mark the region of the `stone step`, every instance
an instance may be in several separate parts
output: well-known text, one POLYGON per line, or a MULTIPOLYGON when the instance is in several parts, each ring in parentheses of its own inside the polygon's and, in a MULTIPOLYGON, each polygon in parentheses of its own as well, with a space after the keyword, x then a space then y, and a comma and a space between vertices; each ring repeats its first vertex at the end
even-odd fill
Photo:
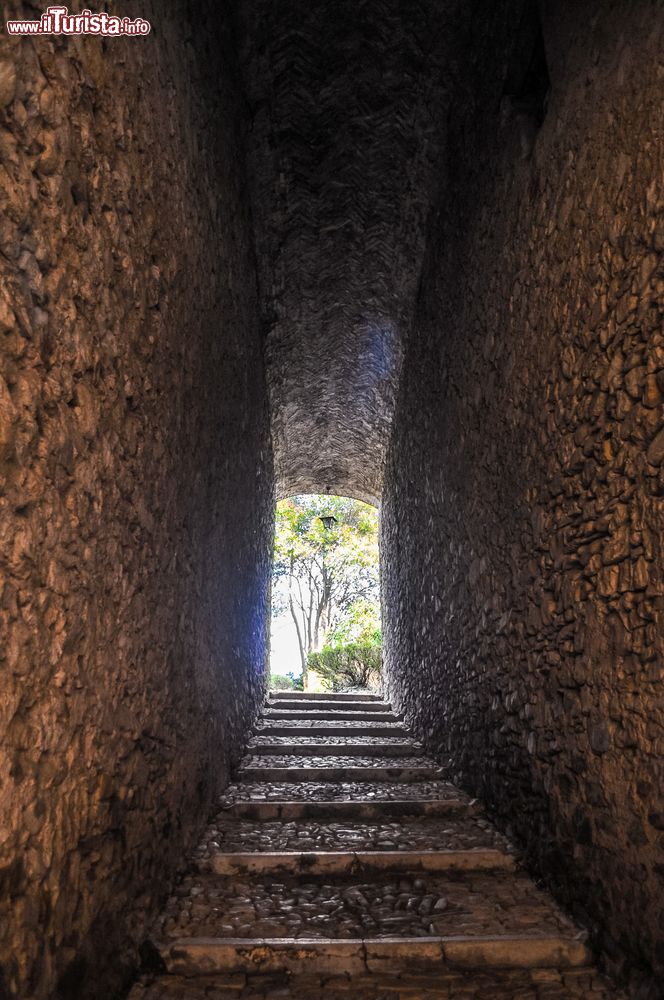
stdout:
POLYGON ((476 805, 463 798, 451 799, 423 799, 325 800, 311 800, 235 801, 222 806, 222 810, 228 815, 238 818, 258 821, 281 820, 320 819, 338 820, 343 819, 374 821, 389 817, 426 816, 451 817, 472 815, 476 805))
POLYGON ((460 799, 468 802, 468 797, 439 775, 435 779, 411 783, 407 788, 398 782, 349 781, 345 782, 317 780, 305 781, 286 781, 280 776, 279 780, 267 781, 246 781, 235 782, 227 788, 220 800, 220 806, 240 801, 258 802, 265 801, 381 801, 397 799, 419 800, 460 799))
POLYGON ((364 721, 329 722, 316 720, 293 720, 289 721, 279 720, 271 721, 263 719, 256 726, 253 735, 258 736, 289 736, 307 734, 314 734, 318 737, 333 736, 350 736, 360 733, 366 736, 377 737, 409 737, 410 733, 400 722, 384 723, 378 723, 374 720, 364 721))
POLYGON ((583 942, 574 938, 555 935, 509 935, 370 938, 340 939, 312 938, 183 938, 157 946, 168 973, 192 977, 228 972, 261 973, 287 972, 300 974, 314 971, 332 974, 357 975, 395 972, 412 969, 431 972, 463 969, 484 970, 563 968, 582 967, 589 962, 588 950, 583 942))
POLYGON ((298 953, 304 942, 323 941, 327 945, 341 945, 351 940, 368 948, 375 942, 386 946, 383 957, 387 963, 406 954, 424 961, 429 953, 439 962, 446 956, 428 950, 444 941, 463 941, 469 964, 549 964, 559 967, 568 963, 566 949, 575 949, 577 965, 588 959, 581 944, 582 936, 567 916, 527 876, 511 868, 482 868, 392 871, 388 869, 323 874, 299 870, 275 872, 268 870, 217 874, 205 870, 187 875, 154 930, 157 941, 179 945, 182 938, 215 940, 217 946, 228 944, 249 954, 258 938, 266 952, 281 951, 286 940, 298 953), (530 942, 516 949, 515 940, 530 942))
POLYGON ((242 875, 254 873, 287 873, 304 875, 357 874, 373 871, 378 872, 426 871, 431 872, 511 870, 515 864, 513 856, 503 851, 492 849, 481 848, 472 850, 364 851, 326 851, 311 853, 292 851, 287 852, 215 853, 206 864, 206 868, 218 875, 242 875))
POLYGON ((237 819, 227 814, 218 814, 212 821, 195 855, 196 863, 203 864, 218 852, 259 853, 269 852, 318 854, 324 852, 348 853, 410 851, 442 851, 465 852, 478 849, 498 851, 503 854, 514 852, 511 843, 499 833, 480 815, 472 813, 464 816, 420 817, 385 817, 372 821, 327 818, 289 821, 278 820, 259 822, 237 819))
POLYGON ((382 695, 369 693, 349 693, 315 692, 281 691, 270 691, 267 696, 272 699, 287 700, 295 700, 299 702, 333 701, 343 703, 383 701, 382 695))
POLYGON ((370 711, 331 702, 331 695, 293 697, 291 691, 267 708, 237 775, 244 780, 228 789, 187 874, 168 904, 154 935, 169 976, 155 982, 185 985, 137 1000, 200 1000, 224 995, 229 991, 248 1000, 345 1000, 341 993, 361 990, 369 1000, 396 1000, 512 1000, 585 999, 589 991, 600 1000, 619 1000, 597 989, 588 974, 588 951, 574 924, 516 866, 512 847, 482 816, 476 803, 442 778, 442 772, 376 694, 370 711), (381 989, 389 980, 391 992, 381 989))
POLYGON ((392 705, 381 701, 372 702, 342 703, 326 700, 320 700, 312 703, 310 707, 304 706, 301 701, 286 699, 268 700, 265 705, 265 709, 270 710, 302 711, 318 713, 330 711, 334 712, 341 711, 353 713, 353 718, 357 714, 392 713, 392 705))
POLYGON ((267 767, 263 766, 241 766, 237 772, 237 780, 253 782, 273 781, 306 782, 381 782, 413 783, 439 779, 442 775, 441 769, 435 766, 393 766, 385 767, 378 764, 372 766, 357 767, 353 766, 298 766, 294 767, 284 766, 267 767))
POLYGON ((403 741, 361 742, 359 738, 356 742, 326 743, 313 740, 298 743, 292 742, 270 742, 261 737, 254 737, 247 747, 248 752, 269 755, 349 756, 370 756, 378 758, 386 756, 395 757, 407 757, 420 755, 423 751, 421 744, 403 741))
POLYGON ((199 999, 228 993, 250 1000, 344 1000, 342 993, 361 989, 367 1000, 377 1000, 513 1000, 586 999, 589 990, 599 1000, 618 1000, 618 996, 597 990, 588 975, 588 954, 582 935, 546 894, 517 869, 511 845, 482 817, 476 803, 442 778, 442 770, 426 757, 407 729, 391 714, 377 694, 369 712, 330 705, 331 695, 307 696, 306 706, 290 692, 265 714, 237 774, 243 781, 228 789, 186 876, 170 900, 155 933, 158 951, 170 975, 157 981, 184 987, 138 1000, 199 1000, 198 984, 205 984, 199 999), (390 981, 394 989, 390 993, 378 985, 390 981))
POLYGON ((359 996, 366 1000, 517 1000, 623 1000, 627 999, 590 966, 577 966, 558 970, 549 968, 487 969, 437 968, 433 975, 412 970, 396 973, 344 975, 272 973, 247 975, 243 972, 224 972, 210 976, 183 977, 174 975, 148 976, 131 991, 128 1000, 275 1000, 352 1000, 359 996))
POLYGON ((377 767, 386 768, 399 768, 410 767, 435 768, 439 776, 444 772, 432 758, 421 752, 412 752, 407 758, 394 756, 389 753, 380 756, 374 755, 345 754, 342 747, 338 748, 339 752, 333 756, 326 753, 320 756, 301 750, 288 754, 278 752, 270 754, 264 752, 259 748, 248 748, 239 765, 243 768, 330 768, 359 767, 370 770, 377 767))
POLYGON ((367 722, 396 722, 401 721, 401 717, 395 714, 390 710, 383 710, 372 712, 350 709, 327 709, 323 710, 311 709, 272 709, 268 708, 262 713, 261 718, 266 721, 275 720, 309 720, 315 722, 355 721, 360 723, 367 722))

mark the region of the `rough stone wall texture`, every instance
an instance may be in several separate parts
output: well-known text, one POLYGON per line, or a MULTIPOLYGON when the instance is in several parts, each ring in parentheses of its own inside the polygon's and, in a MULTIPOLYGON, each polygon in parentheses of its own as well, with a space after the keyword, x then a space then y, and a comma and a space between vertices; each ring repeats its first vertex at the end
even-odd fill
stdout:
MULTIPOLYGON (((212 798, 224 784, 262 692, 272 499, 271 458, 255 275, 244 196, 242 123, 231 41, 222 6, 198 4, 205 27, 188 22, 186 2, 140 6, 155 28, 148 39, 3 41, 0 63, 0 330, 0 634, 0 996, 36 1000, 52 996, 112 998, 135 958, 135 949, 175 866, 198 834, 212 798)), ((35 7, 6 4, 2 13, 35 14, 35 7)), ((119 10, 136 17, 135 4, 119 10)))
POLYGON ((380 495, 385 451, 402 357, 402 337, 410 323, 424 247, 425 224, 435 186, 449 63, 454 58, 459 2, 379 0, 242 0, 243 64, 252 123, 248 153, 251 190, 254 197, 263 312, 267 329, 267 366, 271 398, 278 495, 317 491, 355 496, 374 503, 380 495))
POLYGON ((418 310, 407 354, 387 470, 382 516, 388 691, 429 747, 445 754, 463 785, 485 798, 526 847, 528 857, 591 928, 608 962, 628 978, 638 996, 657 997, 664 977, 664 756, 664 270, 663 8, 660 3, 557 2, 541 5, 551 88, 542 127, 525 102, 501 98, 505 69, 517 32, 497 4, 494 20, 478 17, 467 74, 450 119, 444 200, 431 233, 418 310))

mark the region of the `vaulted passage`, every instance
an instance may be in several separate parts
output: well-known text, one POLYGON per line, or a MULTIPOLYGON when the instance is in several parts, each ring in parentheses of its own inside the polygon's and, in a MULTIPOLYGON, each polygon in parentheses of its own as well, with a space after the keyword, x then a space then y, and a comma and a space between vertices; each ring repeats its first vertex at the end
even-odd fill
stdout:
MULTIPOLYGON (((278 983, 225 948, 226 980, 175 979, 202 969, 174 946, 177 927, 194 927, 199 886, 187 865, 212 862, 223 937, 270 938, 299 911, 309 931, 344 889, 328 938, 355 939, 366 909, 377 911, 360 952, 330 945, 344 969, 314 948, 315 990, 347 989, 360 972, 366 997, 612 998, 658 1000, 664 975, 664 556, 664 138, 662 134, 664 11, 657 1, 419 0, 194 0, 160 4, 139 4, 153 31, 142 37, 7 36, 0 50, 0 998, 71 1000, 238 996, 317 996, 297 975, 301 956, 281 961, 278 983), (385 713, 375 726, 399 726, 364 743, 314 716, 314 734, 253 732, 265 702, 274 503, 295 493, 328 493, 380 505, 385 713), (249 854, 335 851, 306 892, 281 858, 250 879, 239 861, 244 837, 249 854), (512 945, 451 945, 453 914, 478 937, 515 936, 525 926, 549 932, 550 950, 516 966, 512 945), (282 767, 299 772, 288 800, 265 789, 282 767), (294 815, 251 814, 245 799, 290 802, 294 815), (386 869, 353 889, 354 853, 386 869), (417 850, 436 868, 432 893, 414 871, 417 850), (493 851, 490 876, 469 865, 466 850, 493 851), (381 951, 388 926, 400 926, 411 944, 381 951), (454 873, 444 849, 465 854, 454 873), (462 811, 443 830, 450 800, 462 811)), ((32 5, 14 0, 4 16, 36 18, 32 5)))

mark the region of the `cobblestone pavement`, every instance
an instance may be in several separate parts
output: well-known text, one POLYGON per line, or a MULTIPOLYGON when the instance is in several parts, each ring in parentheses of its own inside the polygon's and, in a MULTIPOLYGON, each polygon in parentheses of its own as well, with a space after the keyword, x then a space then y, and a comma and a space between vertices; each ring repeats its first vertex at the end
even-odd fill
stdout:
MULTIPOLYGON (((410 747, 416 752, 422 751, 422 745, 417 741, 409 738, 405 735, 400 737, 379 737, 356 735, 350 736, 325 736, 325 744, 344 747, 353 746, 371 747, 389 745, 401 746, 406 745, 410 747)), ((258 749, 265 745, 300 745, 304 747, 320 743, 314 734, 286 736, 256 736, 249 740, 247 746, 248 750, 258 749)))
MULTIPOLYGON (((469 797, 445 780, 403 782, 371 780, 373 768, 438 767, 401 725, 391 722, 404 756, 391 755, 388 736, 370 736, 371 718, 344 723, 348 733, 325 736, 325 722, 336 710, 321 711, 320 701, 315 710, 323 717, 286 722, 286 736, 267 735, 260 723, 250 740, 235 783, 228 788, 213 819, 153 929, 151 969, 133 987, 129 1000, 345 1000, 360 991, 367 1000, 620 1000, 623 996, 593 969, 579 929, 514 862, 515 848, 493 828, 469 797), (281 767, 302 771, 310 780, 284 782, 260 779, 281 767), (311 780, 311 772, 334 767, 341 773, 338 781, 311 780), (442 815, 408 815, 408 802, 413 809, 442 815), (252 781, 241 780, 243 768, 251 768, 252 781), (306 752, 311 745, 325 747, 326 753, 306 752), (348 751, 348 746, 368 748, 366 753, 348 751), (342 780, 347 771, 360 780, 342 780), (265 753, 261 744, 278 749, 265 753)), ((314 703, 299 695, 303 707, 314 703)))
POLYGON ((370 768, 376 766, 391 768, 416 767, 437 767, 436 762, 425 756, 410 756, 406 759, 399 757, 381 756, 379 760, 371 756, 352 755, 322 756, 314 756, 294 754, 284 755, 275 755, 252 754, 244 757, 241 763, 241 768, 250 767, 273 768, 277 767, 290 768, 349 767, 365 767, 370 768))
POLYGON ((328 728, 336 728, 341 726, 345 730, 359 730, 370 737, 372 728, 376 728, 389 730, 392 735, 409 735, 403 724, 396 720, 392 722, 377 722, 372 719, 356 720, 345 720, 338 722, 328 716, 329 721, 300 719, 296 720, 291 719, 273 720, 265 715, 264 720, 256 729, 256 734, 262 734, 275 727, 286 728, 295 735, 300 735, 304 733, 313 732, 317 735, 325 733, 328 728))
POLYGON ((600 974, 586 970, 546 970, 525 971, 511 970, 488 974, 479 972, 436 975, 434 982, 430 976, 333 978, 327 977, 248 976, 237 974, 228 977, 198 978, 162 977, 155 982, 138 984, 131 995, 131 1000, 349 1000, 359 995, 365 1000, 621 1000, 621 996, 600 974))
POLYGON ((185 878, 176 895, 172 896, 156 929, 160 937, 209 937, 357 938, 400 935, 408 937, 473 934, 494 935, 508 932, 553 935, 564 933, 575 936, 576 928, 527 877, 520 875, 472 874, 468 875, 420 878, 387 876, 376 882, 336 879, 332 885, 327 879, 257 877, 245 880, 192 875, 185 878))
POLYGON ((466 796, 451 784, 443 781, 431 781, 405 784, 385 782, 376 783, 355 781, 351 782, 244 782, 229 786, 223 800, 228 805, 239 802, 282 801, 353 801, 402 800, 406 798, 411 801, 468 800, 466 796))
POLYGON ((275 851, 287 851, 428 850, 472 850, 480 848, 510 850, 510 844, 488 822, 480 817, 459 818, 454 820, 409 818, 406 822, 382 822, 278 821, 253 822, 228 819, 222 814, 211 823, 195 855, 196 860, 206 860, 218 851, 256 852, 275 851))

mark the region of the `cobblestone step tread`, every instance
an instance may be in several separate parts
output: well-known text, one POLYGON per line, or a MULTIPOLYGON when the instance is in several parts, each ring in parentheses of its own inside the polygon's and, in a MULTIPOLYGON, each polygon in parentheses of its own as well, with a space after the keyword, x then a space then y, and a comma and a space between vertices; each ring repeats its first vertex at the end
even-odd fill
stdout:
POLYGON ((327 711, 355 711, 366 714, 372 714, 376 712, 392 713, 391 704, 382 701, 368 702, 340 702, 332 700, 320 700, 312 703, 311 707, 304 706, 301 701, 286 699, 280 699, 275 701, 268 701, 265 707, 267 711, 279 710, 298 711, 308 711, 315 713, 327 711))
POLYGON ((261 721, 254 731, 254 736, 297 736, 305 734, 318 737, 339 736, 344 737, 358 734, 371 737, 399 737, 404 738, 410 735, 408 731, 401 722, 380 723, 374 720, 368 721, 346 720, 342 722, 329 722, 306 720, 275 720, 271 722, 261 721))
POLYGON ((402 817, 392 820, 388 818, 371 822, 352 820, 341 821, 332 819, 253 822, 249 820, 239 820, 220 813, 211 823, 195 855, 195 861, 203 861, 219 851, 253 852, 258 851, 347 851, 444 850, 465 851, 477 849, 491 849, 503 852, 513 851, 512 844, 481 816, 431 817, 402 817))
POLYGON ((248 767, 242 766, 238 772, 238 778, 247 782, 274 781, 315 782, 325 781, 330 782, 394 782, 402 784, 436 780, 440 775, 440 769, 434 766, 411 766, 407 764, 398 764, 386 767, 378 763, 373 766, 345 766, 323 765, 307 767, 298 766, 292 767, 283 766, 271 767, 248 767))
POLYGON ((360 995, 366 1000, 516 1000, 625 1000, 624 995, 616 990, 592 968, 582 967, 562 970, 541 969, 521 970, 492 969, 488 971, 437 970, 434 976, 412 973, 393 975, 320 976, 304 974, 295 976, 285 973, 268 975, 236 973, 197 977, 161 976, 154 980, 146 979, 135 986, 127 1000, 267 1000, 344 1000, 360 995))
POLYGON ((299 747, 294 754, 256 752, 251 752, 241 760, 241 768, 277 768, 281 767, 294 768, 328 768, 361 767, 365 769, 386 768, 432 768, 439 774, 442 770, 432 759, 412 751, 408 758, 390 756, 389 752, 383 755, 366 756, 360 755, 349 755, 338 751, 346 748, 337 748, 336 755, 320 755, 305 753, 299 747))
POLYGON ((351 721, 356 722, 398 722, 401 718, 390 710, 367 712, 363 710, 355 709, 332 708, 323 710, 295 709, 269 709, 263 712, 262 718, 267 721, 275 720, 292 721, 300 720, 304 721, 319 722, 351 721))
POLYGON ((174 938, 283 938, 330 939, 403 937, 410 939, 453 936, 474 937, 524 935, 575 937, 577 930, 569 918, 526 876, 517 870, 468 870, 462 871, 411 872, 281 873, 277 878, 270 871, 228 877, 205 871, 187 874, 175 895, 171 896, 154 932, 158 941, 174 938))
POLYGON ((345 728, 341 735, 324 733, 320 735, 315 731, 315 727, 306 726, 302 728, 288 725, 289 732, 286 736, 272 737, 262 731, 249 738, 247 746, 260 745, 262 741, 271 740, 278 744, 310 745, 318 745, 326 747, 355 746, 373 747, 375 745, 417 747, 421 752, 423 747, 421 742, 413 738, 410 733, 400 725, 390 727, 390 736, 375 736, 371 726, 367 729, 355 727, 345 728))
POLYGON ((411 783, 406 791, 401 784, 382 781, 373 783, 369 781, 288 781, 276 780, 242 781, 229 786, 221 800, 222 805, 241 801, 245 802, 311 800, 326 801, 341 801, 408 800, 415 801, 445 799, 467 799, 466 795, 449 782, 437 779, 411 783))
POLYGON ((333 976, 304 975, 292 976, 287 973, 264 975, 233 973, 212 977, 183 978, 178 976, 163 977, 136 985, 128 1000, 226 1000, 230 997, 240 1000, 349 1000, 350 995, 360 995, 366 1000, 516 1000, 626 1000, 623 996, 592 968, 582 967, 562 970, 537 969, 521 970, 437 970, 435 976, 417 974, 333 976))
POLYGON ((247 745, 247 753, 269 756, 279 755, 334 756, 372 757, 372 764, 376 762, 373 758, 384 756, 401 757, 419 756, 422 752, 422 745, 414 742, 388 738, 360 737, 353 739, 345 737, 330 737, 325 741, 317 740, 310 737, 253 737, 247 745))
POLYGON ((341 703, 346 702, 381 702, 384 700, 382 694, 370 693, 363 693, 323 692, 283 691, 270 691, 268 697, 271 700, 296 700, 303 703, 322 701, 332 701, 341 703))

